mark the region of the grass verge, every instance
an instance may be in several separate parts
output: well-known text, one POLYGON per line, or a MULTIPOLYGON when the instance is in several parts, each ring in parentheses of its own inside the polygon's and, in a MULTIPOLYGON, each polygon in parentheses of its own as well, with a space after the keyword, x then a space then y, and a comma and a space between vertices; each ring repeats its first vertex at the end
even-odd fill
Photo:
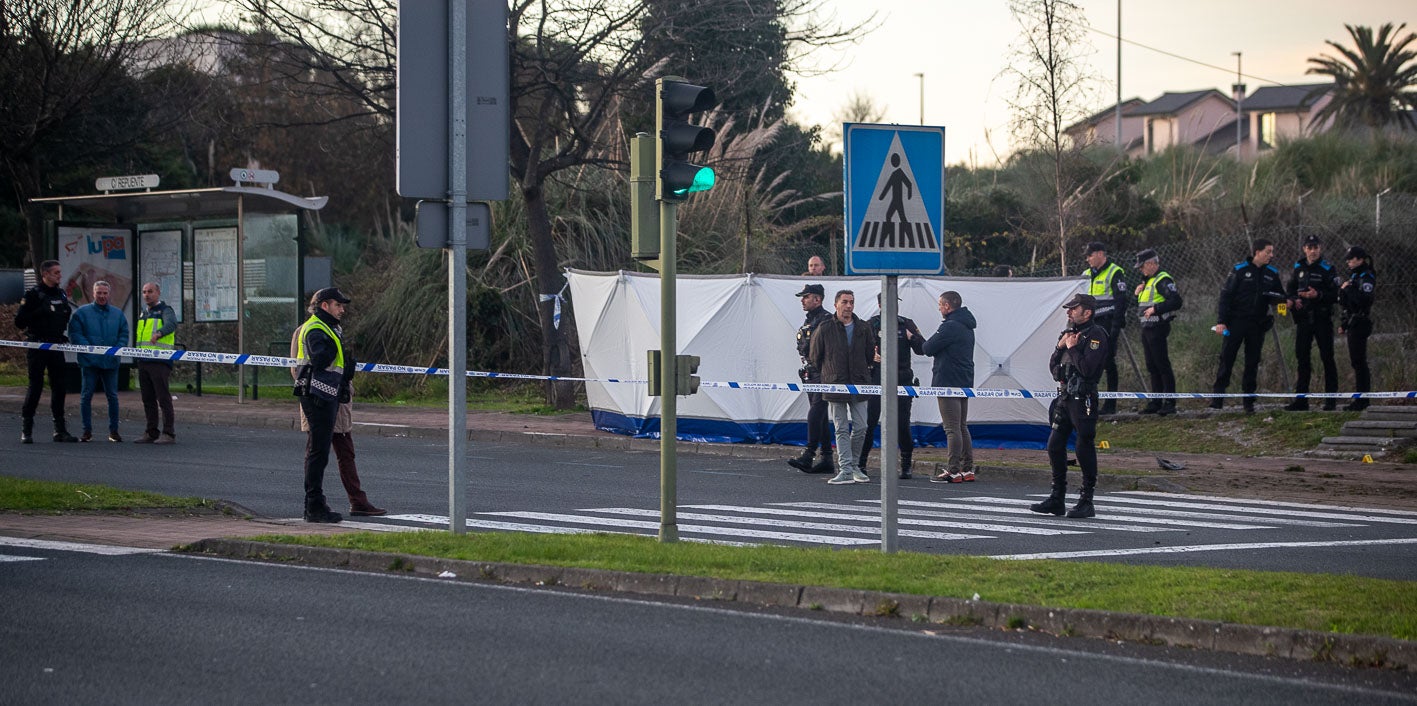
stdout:
POLYGON ((979 557, 930 555, 905 552, 887 555, 874 551, 766 546, 732 547, 694 543, 661 544, 652 538, 622 535, 542 535, 538 534, 417 532, 413 533, 362 533, 327 536, 276 536, 260 538, 272 542, 402 553, 445 558, 686 575, 966 598, 978 593, 982 600, 1063 608, 1094 609, 1311 630, 1417 639, 1417 583, 1347 576, 1179 567, 1158 567, 1058 561, 1004 561, 979 557))
POLYGON ((121 490, 105 486, 31 480, 0 476, 0 510, 38 512, 109 511, 144 508, 202 509, 214 507, 210 501, 191 497, 172 497, 146 492, 121 490))
POLYGON ((1143 416, 1135 419, 1104 421, 1098 425, 1097 439, 1107 439, 1113 449, 1202 453, 1221 453, 1229 455, 1254 456, 1288 455, 1315 448, 1325 436, 1339 436, 1343 424, 1359 417, 1357 412, 1288 412, 1281 410, 1262 410, 1262 414, 1224 413, 1206 417, 1192 418, 1143 416))

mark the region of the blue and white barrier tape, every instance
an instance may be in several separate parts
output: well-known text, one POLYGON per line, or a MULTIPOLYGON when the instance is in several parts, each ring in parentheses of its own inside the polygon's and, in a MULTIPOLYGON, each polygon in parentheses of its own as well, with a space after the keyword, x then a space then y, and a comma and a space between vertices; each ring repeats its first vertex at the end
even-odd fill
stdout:
MULTIPOLYGON (((0 346, 156 360, 290 368, 298 364, 296 359, 276 356, 126 347, 109 347, 0 340, 0 346)), ((1417 391, 1384 391, 1359 393, 1253 393, 1178 393, 1098 392, 1101 399, 1130 399, 1153 400, 1167 399, 1262 398, 1353 399, 1417 399, 1417 391)), ((913 397, 954 397, 992 399, 1050 399, 1058 396, 1057 390, 898 386, 898 395, 913 397)), ((875 396, 881 394, 881 385, 848 385, 797 383, 772 383, 725 381, 701 381, 700 388, 722 388, 740 390, 822 393, 844 393, 875 396)), ((467 371, 466 375, 473 378, 560 381, 612 384, 648 384, 646 380, 557 376, 479 371, 467 371)), ((358 372, 444 376, 450 375, 446 368, 360 363, 355 367, 358 372)))

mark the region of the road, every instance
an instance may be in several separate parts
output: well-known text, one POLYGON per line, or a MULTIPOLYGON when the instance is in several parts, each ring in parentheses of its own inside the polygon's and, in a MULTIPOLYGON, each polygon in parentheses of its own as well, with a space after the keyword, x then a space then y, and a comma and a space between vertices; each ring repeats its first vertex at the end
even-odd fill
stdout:
POLYGON ((1360 704, 1413 703, 1417 678, 1410 674, 1107 642, 871 620, 804 617, 748 609, 643 601, 564 590, 538 589, 230 561, 157 553, 101 555, 95 547, 70 551, 0 546, 0 676, 5 702, 33 704, 300 703, 762 703, 785 704, 954 702, 984 704, 1046 703, 1251 704, 1337 703, 1360 704))
MULTIPOLYGON (((1072 520, 1035 515, 1025 508, 1047 491, 1046 487, 988 478, 988 473, 972 484, 933 484, 922 478, 900 483, 901 546, 904 550, 1020 558, 1039 557, 1161 565, 1203 566, 1348 574, 1417 581, 1417 512, 1133 492, 1100 494, 1096 520, 1072 520)), ((89 483, 229 500, 268 517, 296 517, 300 514, 302 435, 294 432, 187 425, 175 447, 106 443, 20 445, 13 436, 0 443, 8 475, 89 483)), ((469 524, 475 528, 554 532, 610 531, 654 534, 658 526, 658 456, 652 453, 477 442, 470 447, 469 524)), ((690 540, 873 548, 879 545, 879 483, 829 487, 822 476, 804 476, 777 460, 682 454, 678 499, 680 534, 690 540)), ((393 513, 374 522, 404 526, 447 527, 446 448, 437 440, 357 436, 361 475, 370 498, 393 513)), ((326 492, 338 510, 344 497, 333 464, 326 477, 326 492)))

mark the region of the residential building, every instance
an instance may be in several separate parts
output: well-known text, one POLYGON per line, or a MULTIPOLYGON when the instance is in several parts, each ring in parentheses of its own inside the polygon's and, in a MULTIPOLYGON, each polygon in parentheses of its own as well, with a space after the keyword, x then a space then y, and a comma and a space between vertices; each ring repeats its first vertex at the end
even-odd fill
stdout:
POLYGON ((1259 88, 1242 102, 1242 108, 1245 112, 1251 137, 1246 144, 1245 156, 1255 156, 1275 147, 1280 140, 1301 137, 1329 129, 1331 121, 1327 119, 1320 124, 1315 124, 1315 115, 1332 100, 1332 92, 1323 89, 1332 86, 1332 82, 1291 86, 1267 86, 1259 88))
MULTIPOLYGON (((1072 141, 1075 148, 1093 145, 1115 145, 1117 140, 1116 105, 1114 105, 1066 128, 1064 132, 1072 141)), ((1129 111, 1147 103, 1142 98, 1132 98, 1122 102, 1121 141, 1124 150, 1131 154, 1142 147, 1144 121, 1141 117, 1130 115, 1129 111)))

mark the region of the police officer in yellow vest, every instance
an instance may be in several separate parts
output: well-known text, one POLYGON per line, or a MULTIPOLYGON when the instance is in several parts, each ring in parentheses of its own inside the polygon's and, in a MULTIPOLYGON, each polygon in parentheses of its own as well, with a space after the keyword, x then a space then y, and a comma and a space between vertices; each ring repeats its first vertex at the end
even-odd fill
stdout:
MULTIPOLYGON (((1116 351, 1126 319, 1131 293, 1124 280, 1126 273, 1122 268, 1108 258, 1106 246, 1100 242, 1090 242, 1085 249, 1085 258, 1089 266, 1082 274, 1089 281, 1088 294, 1096 299, 1096 308, 1093 321, 1106 331, 1108 345, 1104 368, 1108 389, 1115 392, 1118 388, 1118 371, 1116 363, 1116 351)), ((1114 414, 1116 410, 1116 399, 1102 400, 1099 414, 1114 414)))
POLYGON ((318 290, 313 296, 308 308, 311 316, 301 328, 297 350, 298 369, 294 390, 309 425, 309 431, 304 468, 305 502, 304 521, 319 523, 339 523, 343 516, 330 510, 323 492, 323 477, 329 458, 336 419, 340 403, 351 399, 350 381, 353 376, 356 361, 343 349, 340 322, 350 300, 335 287, 318 290))
MULTIPOLYGON (((139 358, 137 364, 140 389, 146 420, 146 432, 134 443, 145 444, 166 445, 175 443, 174 412, 169 386, 172 364, 170 360, 139 358), (161 413, 161 434, 159 434, 159 409, 161 413)), ((136 323, 135 347, 167 351, 173 350, 177 325, 176 312, 161 299, 160 285, 150 281, 142 286, 143 308, 136 323)))
MULTIPOLYGON (((1136 266, 1144 280, 1136 289, 1138 314, 1141 327, 1141 337, 1146 365, 1150 379, 1150 391, 1156 393, 1176 393, 1174 372, 1169 358, 1168 341, 1172 319, 1184 303, 1172 275, 1160 269, 1158 253, 1153 249, 1146 249, 1137 254, 1136 266)), ((1176 413, 1176 398, 1152 399, 1139 411, 1143 414, 1158 414, 1163 416, 1176 413)))

